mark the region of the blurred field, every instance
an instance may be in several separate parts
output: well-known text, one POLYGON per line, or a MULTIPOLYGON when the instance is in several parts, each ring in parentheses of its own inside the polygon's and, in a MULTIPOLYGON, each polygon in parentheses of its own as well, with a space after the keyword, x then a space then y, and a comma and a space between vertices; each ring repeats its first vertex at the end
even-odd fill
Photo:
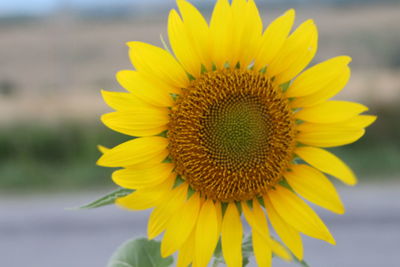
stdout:
MULTIPOLYGON (((110 171, 94 166, 99 153, 96 149, 97 143, 112 146, 128 138, 105 128, 99 121, 99 115, 109 110, 101 100, 99 89, 121 90, 113 76, 119 69, 131 69, 124 42, 138 40, 160 45, 159 34, 166 36, 167 13, 150 17, 125 17, 108 19, 88 18, 69 12, 60 12, 46 18, 0 23, 0 190, 49 189, 90 189, 101 186, 112 186, 109 176, 110 171)), ((349 84, 337 98, 355 100, 370 105, 371 113, 379 115, 379 120, 368 132, 364 139, 354 145, 334 151, 343 156, 363 179, 377 179, 398 177, 400 172, 400 125, 398 119, 400 114, 400 34, 400 3, 376 5, 310 6, 297 8, 297 23, 308 18, 314 18, 320 30, 320 47, 315 62, 345 53, 353 57, 353 76, 349 84)), ((276 7, 263 11, 267 23, 286 9, 276 7)))

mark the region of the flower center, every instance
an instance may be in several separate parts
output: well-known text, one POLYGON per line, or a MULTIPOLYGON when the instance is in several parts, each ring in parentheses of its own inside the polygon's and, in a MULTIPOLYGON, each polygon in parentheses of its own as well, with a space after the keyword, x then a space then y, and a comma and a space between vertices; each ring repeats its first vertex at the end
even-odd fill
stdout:
POLYGON ((227 70, 206 73, 192 82, 189 87, 183 90, 183 94, 179 96, 172 110, 168 134, 170 155, 176 166, 176 172, 189 183, 193 189, 212 199, 222 201, 238 201, 251 199, 264 193, 279 182, 284 171, 288 166, 292 158, 295 130, 293 117, 289 105, 280 88, 274 85, 272 81, 263 75, 249 70, 227 70))

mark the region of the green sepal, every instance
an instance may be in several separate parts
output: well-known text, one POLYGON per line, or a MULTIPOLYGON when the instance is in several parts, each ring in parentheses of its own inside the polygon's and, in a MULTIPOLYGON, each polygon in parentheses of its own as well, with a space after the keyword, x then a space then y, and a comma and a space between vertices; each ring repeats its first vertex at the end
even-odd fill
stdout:
POLYGON ((261 206, 265 208, 264 198, 261 196, 257 196, 256 199, 259 203, 261 206))
POLYGON ((293 255, 292 256, 293 258, 296 263, 303 267, 310 267, 304 260, 300 260, 293 255))
POLYGON ((179 95, 174 93, 170 93, 170 95, 174 101, 178 101, 177 100, 179 96, 179 95))
POLYGON ((145 238, 141 238, 134 240, 130 240, 121 245, 114 253, 110 259, 108 263, 107 267, 159 267, 167 267, 172 266, 174 260, 172 256, 166 257, 168 258, 163 258, 160 253, 160 248, 161 244, 159 241, 149 240, 145 238))
POLYGON ((253 71, 255 67, 255 65, 253 61, 251 64, 247 66, 248 71, 249 70, 252 70, 253 71))
POLYGON ((289 81, 285 83, 280 85, 281 88, 283 92, 286 92, 290 85, 291 81, 289 81))
POLYGON ((82 206, 76 208, 72 208, 72 210, 87 209, 91 209, 113 204, 115 203, 116 199, 126 196, 130 194, 135 191, 130 189, 120 188, 116 190, 115 190, 100 198, 96 200, 82 206))
POLYGON ((169 156, 168 156, 161 162, 164 163, 172 163, 173 162, 171 157, 169 156))
POLYGON ((292 187, 290 186, 286 179, 282 178, 284 179, 282 179, 279 181, 279 185, 280 185, 292 191, 293 191, 292 187))
POLYGON ((201 74, 203 74, 207 72, 207 69, 205 65, 203 64, 201 64, 201 74))
POLYGON ((173 189, 177 187, 182 184, 185 180, 179 175, 178 175, 175 180, 173 187, 173 189))
POLYGON ((168 132, 168 130, 166 130, 162 132, 157 135, 158 136, 167 138, 168 132))
POLYGON ((190 81, 196 80, 196 78, 194 76, 187 72, 188 73, 186 73, 190 81))
POLYGON ((189 186, 188 189, 187 195, 187 199, 191 199, 190 198, 196 191, 189 186))

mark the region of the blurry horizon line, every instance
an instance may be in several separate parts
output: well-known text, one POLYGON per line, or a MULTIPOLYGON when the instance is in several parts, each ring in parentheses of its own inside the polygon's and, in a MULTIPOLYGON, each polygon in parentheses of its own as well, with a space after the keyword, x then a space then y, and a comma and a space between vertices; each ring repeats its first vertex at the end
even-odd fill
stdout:
MULTIPOLYGON (((99 1, 89 0, 36 0, 27 2, 20 0, 0 3, 0 19, 16 18, 45 17, 60 13, 69 13, 84 16, 92 16, 101 17, 130 15, 135 13, 140 14, 158 13, 175 6, 175 0, 116 0, 111 3, 103 0, 99 1)), ((282 7, 290 5, 344 5, 360 3, 367 3, 371 4, 378 3, 400 3, 400 0, 255 0, 259 6, 282 7)), ((191 2, 201 9, 209 9, 214 5, 215 0, 192 0, 191 2)))

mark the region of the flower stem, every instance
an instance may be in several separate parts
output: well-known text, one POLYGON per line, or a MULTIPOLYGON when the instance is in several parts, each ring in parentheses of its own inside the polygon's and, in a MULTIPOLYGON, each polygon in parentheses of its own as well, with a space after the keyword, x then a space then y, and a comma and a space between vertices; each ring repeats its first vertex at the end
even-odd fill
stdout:
POLYGON ((218 265, 219 263, 217 258, 215 258, 213 262, 212 267, 218 267, 218 265))

